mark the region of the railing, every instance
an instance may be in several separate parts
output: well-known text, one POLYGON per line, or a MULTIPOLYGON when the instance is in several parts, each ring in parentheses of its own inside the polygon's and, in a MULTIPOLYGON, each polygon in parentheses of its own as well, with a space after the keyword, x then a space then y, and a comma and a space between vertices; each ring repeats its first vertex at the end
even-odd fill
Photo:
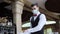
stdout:
POLYGON ((0 25, 0 34, 16 34, 16 26, 12 25, 14 26, 4 26, 0 25))

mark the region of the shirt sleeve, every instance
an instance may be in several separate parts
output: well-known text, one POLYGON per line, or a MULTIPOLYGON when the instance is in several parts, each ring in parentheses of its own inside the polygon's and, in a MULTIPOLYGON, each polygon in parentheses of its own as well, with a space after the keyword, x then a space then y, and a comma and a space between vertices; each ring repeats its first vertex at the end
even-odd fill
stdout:
MULTIPOLYGON (((30 22, 31 22, 32 17, 30 17, 30 22)), ((32 26, 30 25, 30 28, 32 28, 32 26)), ((31 24, 31 23, 30 23, 31 24)))
POLYGON ((38 25, 36 27, 28 29, 27 30, 32 33, 35 32, 39 31, 43 28, 46 23, 46 18, 44 14, 42 14, 41 13, 40 18, 38 25))

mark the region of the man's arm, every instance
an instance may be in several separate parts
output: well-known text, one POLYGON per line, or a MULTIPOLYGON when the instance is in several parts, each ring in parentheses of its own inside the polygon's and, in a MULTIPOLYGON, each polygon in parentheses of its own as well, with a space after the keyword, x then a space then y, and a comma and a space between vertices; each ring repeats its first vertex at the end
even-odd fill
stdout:
MULTIPOLYGON (((30 23, 32 18, 33 17, 30 17, 30 23)), ((32 28, 31 23, 30 24, 30 28, 32 28)))
POLYGON ((46 18, 44 14, 41 14, 39 22, 37 26, 33 28, 28 29, 25 31, 31 32, 29 33, 36 32, 42 29, 46 22, 46 18))

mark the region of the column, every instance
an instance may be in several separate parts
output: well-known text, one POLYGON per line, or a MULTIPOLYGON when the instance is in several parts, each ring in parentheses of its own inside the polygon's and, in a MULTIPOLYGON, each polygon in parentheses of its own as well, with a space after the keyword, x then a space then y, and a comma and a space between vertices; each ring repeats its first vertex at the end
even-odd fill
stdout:
POLYGON ((59 34, 60 34, 60 19, 59 21, 59 34))
POLYGON ((21 17, 23 9, 24 4, 22 4, 24 3, 20 1, 16 1, 14 2, 12 8, 13 6, 13 20, 16 25, 17 32, 16 30, 17 34, 21 34, 19 33, 22 32, 22 24, 21 17))
POLYGON ((57 33, 60 34, 60 20, 56 20, 55 32, 55 34, 57 33))

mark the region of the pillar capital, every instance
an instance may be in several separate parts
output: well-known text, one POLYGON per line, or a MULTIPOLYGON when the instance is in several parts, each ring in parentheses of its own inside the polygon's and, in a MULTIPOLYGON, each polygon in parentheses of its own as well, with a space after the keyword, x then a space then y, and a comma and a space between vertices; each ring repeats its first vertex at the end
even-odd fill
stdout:
POLYGON ((24 3, 24 0, 18 0, 23 3, 24 3))
POLYGON ((24 6, 24 3, 21 1, 16 1, 17 4, 24 6))
POLYGON ((16 14, 22 14, 23 10, 24 3, 20 2, 21 1, 16 1, 13 6, 13 13, 16 14))

